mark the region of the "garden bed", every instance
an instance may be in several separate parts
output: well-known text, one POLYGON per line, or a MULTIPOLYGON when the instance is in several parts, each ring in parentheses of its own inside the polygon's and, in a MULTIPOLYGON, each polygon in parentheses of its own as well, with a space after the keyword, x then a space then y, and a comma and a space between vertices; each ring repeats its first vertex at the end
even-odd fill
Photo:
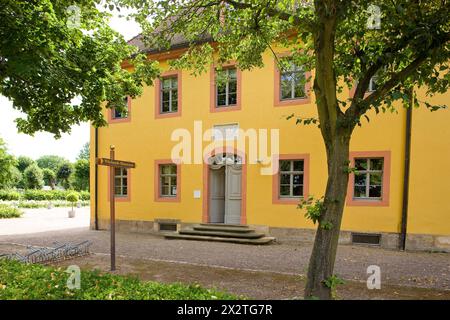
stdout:
POLYGON ((97 300, 97 299, 106 300, 136 299, 143 300, 178 300, 182 299, 199 300, 230 299, 237 299, 237 296, 218 291, 204 288, 198 285, 187 285, 178 283, 166 284, 150 281, 144 282, 134 277, 115 275, 108 273, 102 273, 98 270, 90 271, 81 271, 81 289, 68 289, 67 282, 69 275, 63 268, 44 267, 40 265, 26 264, 15 261, 0 259, 0 300, 13 299, 53 300, 58 299, 97 300))

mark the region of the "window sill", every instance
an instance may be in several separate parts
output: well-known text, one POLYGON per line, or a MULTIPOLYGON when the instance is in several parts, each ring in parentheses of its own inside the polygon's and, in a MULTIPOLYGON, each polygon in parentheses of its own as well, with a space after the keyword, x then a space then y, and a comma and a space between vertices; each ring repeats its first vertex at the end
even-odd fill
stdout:
POLYGON ((155 198, 155 201, 158 202, 180 202, 180 198, 178 196, 174 197, 169 197, 159 196, 155 198))
POLYGON ((291 106, 298 105, 310 104, 311 102, 311 100, 309 96, 308 97, 302 98, 291 99, 281 100, 276 100, 274 104, 275 107, 291 106))
POLYGON ((235 104, 237 105, 219 106, 212 107, 210 111, 213 112, 219 112, 236 111, 241 109, 241 108, 239 104, 235 104))
POLYGON ((305 198, 302 196, 299 197, 287 197, 285 198, 279 197, 273 200, 273 204, 285 204, 292 205, 294 204, 297 205, 301 203, 299 202, 305 198))
POLYGON ((389 206, 389 204, 387 200, 379 199, 361 199, 355 198, 357 199, 351 199, 347 200, 346 205, 349 206, 389 206))

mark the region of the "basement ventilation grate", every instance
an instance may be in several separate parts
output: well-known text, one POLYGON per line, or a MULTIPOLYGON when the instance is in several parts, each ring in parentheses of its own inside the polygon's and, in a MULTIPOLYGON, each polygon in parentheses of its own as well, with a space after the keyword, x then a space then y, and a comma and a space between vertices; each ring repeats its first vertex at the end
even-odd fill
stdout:
POLYGON ((172 231, 176 232, 177 230, 177 224, 175 223, 159 223, 159 231, 172 231))
POLYGON ((355 244, 359 244, 380 245, 381 241, 381 234, 376 234, 358 233, 352 233, 352 243, 355 244))

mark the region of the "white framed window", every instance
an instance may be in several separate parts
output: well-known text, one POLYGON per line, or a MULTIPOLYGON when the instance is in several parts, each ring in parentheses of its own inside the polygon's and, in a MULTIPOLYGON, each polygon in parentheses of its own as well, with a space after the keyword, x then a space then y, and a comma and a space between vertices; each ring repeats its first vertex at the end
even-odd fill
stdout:
POLYGON ((304 180, 304 160, 297 160, 279 160, 279 198, 295 198, 303 196, 304 180))
POLYGON ((237 105, 237 69, 234 67, 228 67, 224 69, 216 71, 216 107, 225 107, 237 105))
POLYGON ((382 198, 383 180, 383 176, 384 158, 355 158, 355 167, 356 171, 354 175, 354 182, 353 199, 371 199, 378 200, 382 198))
POLYGON ((236 122, 235 124, 215 125, 213 127, 213 139, 218 141, 227 140, 234 140, 238 139, 239 131, 239 126, 236 122))
POLYGON ((128 194, 128 170, 125 168, 115 168, 114 173, 115 171, 114 179, 114 183, 115 183, 114 187, 115 191, 115 196, 118 197, 126 197, 128 194))
POLYGON ((286 69, 280 71, 280 100, 289 100, 302 98, 306 97, 305 83, 306 83, 304 68, 295 64, 294 62, 288 61, 286 69))
POLYGON ((161 79, 160 94, 161 99, 160 100, 160 113, 164 114, 165 113, 174 113, 178 111, 178 80, 177 76, 172 76, 170 77, 165 77, 161 79))
POLYGON ((159 167, 160 181, 159 186, 160 184, 160 197, 177 197, 177 168, 176 164, 161 164, 159 167))

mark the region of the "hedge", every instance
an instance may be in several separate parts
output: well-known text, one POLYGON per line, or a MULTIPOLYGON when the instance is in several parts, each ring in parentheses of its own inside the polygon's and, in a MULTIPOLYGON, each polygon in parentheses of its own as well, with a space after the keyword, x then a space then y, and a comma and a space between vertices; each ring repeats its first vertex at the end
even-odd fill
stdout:
POLYGON ((22 211, 9 205, 5 204, 0 204, 0 219, 15 218, 19 218, 23 214, 22 211))
POLYGON ((26 264, 5 259, 0 259, 0 300, 18 299, 23 300, 53 300, 57 299, 94 300, 177 300, 183 299, 196 300, 235 299, 239 297, 219 291, 204 288, 196 284, 187 285, 178 283, 170 284, 164 284, 156 282, 144 282, 134 277, 115 275, 107 273, 101 273, 97 270, 91 271, 81 271, 80 283, 81 289, 70 289, 66 286, 69 275, 64 269, 32 264, 26 264))
MULTIPOLYGON (((8 201, 21 200, 65 200, 68 194, 72 192, 77 192, 72 190, 36 190, 30 189, 23 192, 23 193, 13 190, 0 190, 0 200, 8 201)), ((90 196, 89 192, 85 191, 78 192, 78 193, 81 200, 90 200, 90 196)))

